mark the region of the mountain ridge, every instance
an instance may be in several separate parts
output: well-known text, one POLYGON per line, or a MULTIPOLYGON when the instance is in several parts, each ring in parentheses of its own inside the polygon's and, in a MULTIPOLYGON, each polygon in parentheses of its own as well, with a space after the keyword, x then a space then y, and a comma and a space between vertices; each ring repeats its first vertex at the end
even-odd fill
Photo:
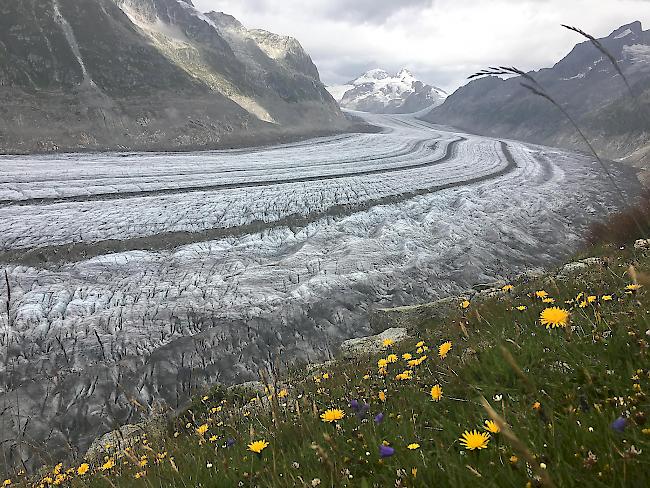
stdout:
POLYGON ((349 124, 321 82, 317 69, 298 41, 259 30, 247 30, 233 17, 228 28, 225 14, 198 12, 190 0, 90 0, 80 3, 69 0, 28 0, 0 5, 0 99, 4 103, 0 118, 0 153, 103 150, 170 150, 225 147, 274 142, 317 134, 346 131, 349 124), (274 48, 278 56, 268 55, 274 48))
MULTIPOLYGON (((650 31, 643 31, 641 22, 636 21, 617 28, 600 42, 616 59, 635 93, 636 99, 632 100, 623 81, 609 60, 589 41, 579 42, 567 55, 552 66, 529 73, 551 96, 571 114, 599 151, 606 157, 613 159, 624 158, 650 142, 650 121, 641 114, 650 110, 650 31)), ((441 105, 422 117, 426 121, 456 127, 464 131, 498 137, 509 137, 531 142, 574 149, 585 149, 584 144, 570 123, 556 107, 522 87, 520 76, 503 79, 493 76, 474 80, 457 90, 441 105)), ((642 160, 649 156, 637 154, 636 158, 642 160)))

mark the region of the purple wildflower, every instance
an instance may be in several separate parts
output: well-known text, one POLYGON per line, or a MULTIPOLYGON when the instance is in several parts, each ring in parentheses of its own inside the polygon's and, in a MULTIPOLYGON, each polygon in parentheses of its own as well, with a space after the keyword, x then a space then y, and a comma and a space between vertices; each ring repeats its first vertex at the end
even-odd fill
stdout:
POLYGON ((620 417, 614 421, 611 425, 611 428, 615 431, 621 433, 624 431, 627 424, 627 419, 623 417, 620 417))
POLYGON ((350 401, 350 406, 352 409, 354 411, 358 413, 360 409, 360 405, 358 401, 359 400, 354 399, 350 401))
POLYGON ((232 438, 228 438, 226 442, 226 447, 229 448, 233 446, 235 444, 235 440, 232 438))
POLYGON ((395 451, 395 449, 389 446, 383 444, 379 446, 379 454, 382 459, 385 458, 389 457, 394 455, 395 451))
POLYGON ((374 421, 376 424, 380 424, 383 420, 384 418, 384 414, 382 413, 380 413, 375 416, 374 421))

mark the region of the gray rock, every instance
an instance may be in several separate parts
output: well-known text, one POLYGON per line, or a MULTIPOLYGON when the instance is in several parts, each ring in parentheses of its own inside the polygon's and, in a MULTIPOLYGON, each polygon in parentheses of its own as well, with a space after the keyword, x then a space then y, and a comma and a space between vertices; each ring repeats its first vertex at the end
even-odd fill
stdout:
POLYGON ((563 266, 555 277, 557 279, 565 279, 578 272, 589 268, 590 267, 602 265, 603 263, 602 259, 598 258, 587 258, 582 260, 570 263, 563 266))
POLYGON ((393 308, 377 309, 370 312, 370 321, 371 329, 376 332, 380 332, 392 328, 399 328, 414 329, 430 321, 444 318, 452 311, 458 309, 458 304, 461 299, 457 297, 450 297, 430 303, 418 305, 393 308))
POLYGON ((478 292, 482 292, 500 290, 503 286, 507 285, 505 281, 497 281, 497 282, 481 284, 477 284, 473 286, 472 285, 472 289, 478 292))
POLYGON ((150 441, 154 441, 163 437, 166 431, 165 425, 165 417, 156 417, 141 423, 125 425, 116 430, 107 433, 95 440, 87 451, 85 457, 86 460, 92 463, 103 461, 105 456, 115 456, 120 457, 126 449, 133 447, 146 437, 150 441))
POLYGON ((634 247, 637 250, 646 250, 650 249, 650 239, 640 239, 635 242, 634 247))
POLYGON ((360 356, 374 354, 381 352, 384 348, 383 341, 388 339, 397 342, 404 341, 410 337, 407 330, 403 328, 391 328, 377 335, 355 339, 347 340, 341 344, 341 353, 344 359, 352 359, 360 356))
POLYGON ((258 381, 250 381, 244 383, 233 385, 227 388, 229 392, 236 391, 243 391, 255 393, 266 393, 266 386, 262 382, 258 381))

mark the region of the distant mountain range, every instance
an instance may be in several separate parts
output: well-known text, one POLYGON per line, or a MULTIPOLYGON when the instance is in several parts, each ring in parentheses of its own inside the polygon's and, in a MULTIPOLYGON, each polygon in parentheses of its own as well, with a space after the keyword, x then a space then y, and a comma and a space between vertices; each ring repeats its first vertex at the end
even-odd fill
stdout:
MULTIPOLYGON (((604 156, 650 162, 650 31, 643 31, 640 21, 616 29, 612 34, 600 41, 605 49, 614 56, 631 85, 636 98, 632 98, 612 63, 589 40, 578 44, 567 56, 552 67, 529 73, 547 92, 572 115, 604 156)), ((488 77, 472 81, 447 98, 445 102, 422 118, 428 121, 456 127, 466 131, 492 136, 504 137, 557 146, 586 149, 575 130, 556 107, 542 98, 531 93, 521 86, 521 77, 508 78, 488 77)))
POLYGON ((339 103, 342 108, 374 113, 412 113, 436 106, 442 103, 448 94, 440 89, 420 81, 408 69, 402 69, 395 76, 381 69, 375 69, 365 73, 358 78, 344 85, 333 86, 327 87, 330 92, 339 103))
POLYGON ((247 30, 233 17, 219 12, 199 13, 190 0, 23 0, 0 3, 0 152, 20 152, 57 150, 160 149, 200 148, 276 141, 288 137, 341 130, 347 126, 346 120, 320 80, 318 71, 297 40, 260 30, 247 30))

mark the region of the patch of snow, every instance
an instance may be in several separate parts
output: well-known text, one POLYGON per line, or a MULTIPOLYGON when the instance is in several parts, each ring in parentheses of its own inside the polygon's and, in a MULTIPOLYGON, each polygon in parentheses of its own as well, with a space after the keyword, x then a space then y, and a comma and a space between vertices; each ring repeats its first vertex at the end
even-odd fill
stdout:
POLYGON ((326 88, 336 101, 339 102, 343 99, 344 95, 351 89, 355 86, 347 83, 346 85, 337 85, 327 86, 326 88))
POLYGON ((627 29, 618 35, 613 38, 615 39, 620 39, 626 37, 631 34, 633 34, 632 30, 628 28, 629 29, 627 29))
POLYGON ((568 81, 576 79, 582 79, 586 77, 586 74, 584 73, 578 73, 578 74, 572 77, 568 78, 562 78, 562 81, 568 81))
POLYGON ((625 55, 630 57, 631 60, 635 63, 641 63, 650 64, 650 46, 642 44, 635 44, 628 46, 624 46, 623 51, 625 55))

